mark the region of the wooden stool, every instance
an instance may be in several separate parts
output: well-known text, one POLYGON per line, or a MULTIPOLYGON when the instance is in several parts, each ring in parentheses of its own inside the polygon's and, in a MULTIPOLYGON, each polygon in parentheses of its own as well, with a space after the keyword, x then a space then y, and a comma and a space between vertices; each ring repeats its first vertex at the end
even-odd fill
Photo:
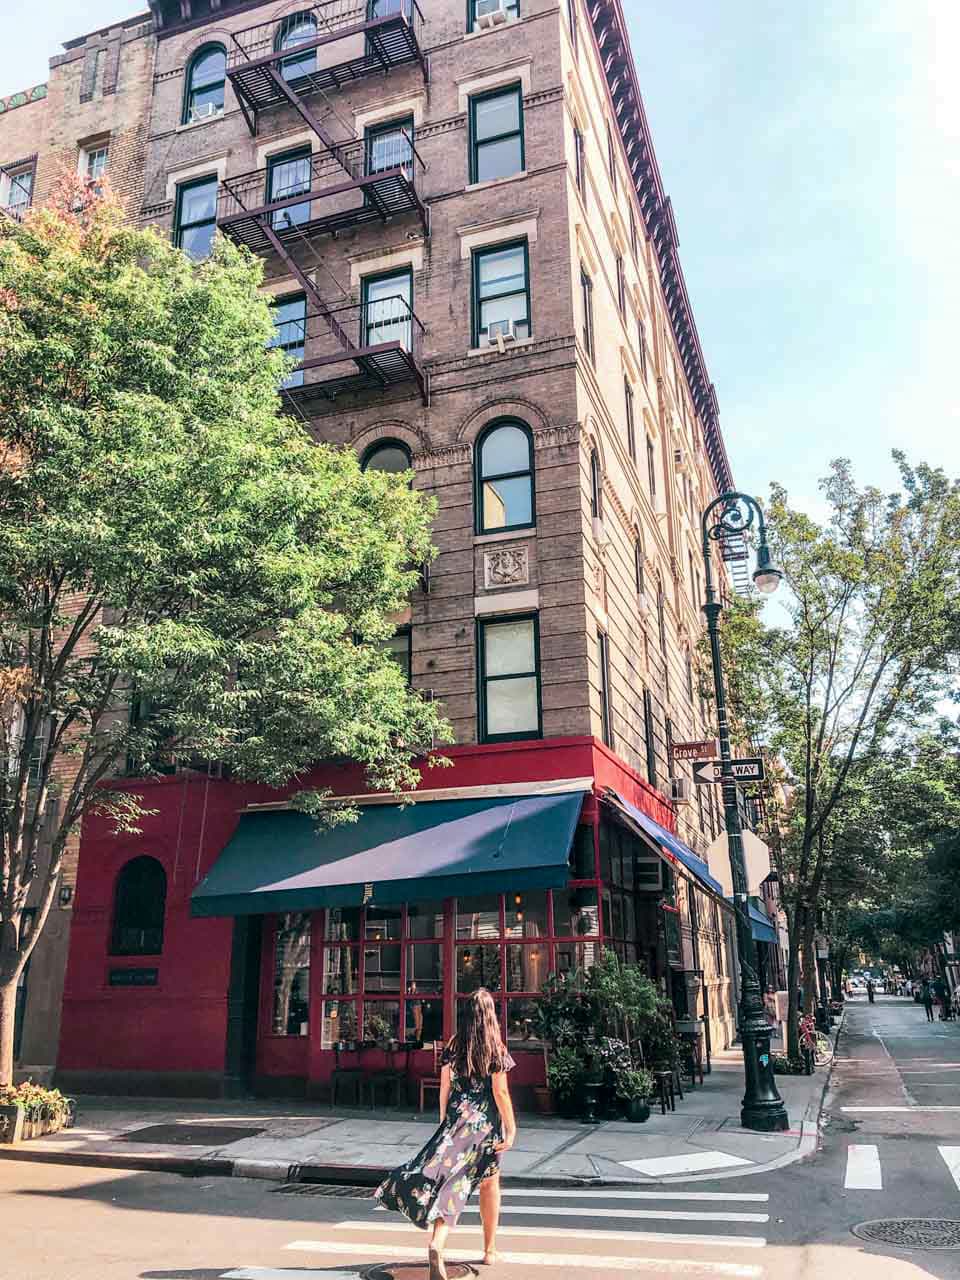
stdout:
POLYGON ((661 1114, 665 1114, 668 1109, 675 1112, 674 1070, 654 1071, 654 1075, 661 1107, 661 1114))
POLYGON ((332 1109, 336 1104, 338 1094, 345 1085, 352 1091, 352 1099, 355 1105, 360 1105, 362 1101, 365 1075, 359 1065, 345 1068, 340 1065, 340 1050, 335 1049, 335 1067, 330 1080, 330 1104, 332 1109))

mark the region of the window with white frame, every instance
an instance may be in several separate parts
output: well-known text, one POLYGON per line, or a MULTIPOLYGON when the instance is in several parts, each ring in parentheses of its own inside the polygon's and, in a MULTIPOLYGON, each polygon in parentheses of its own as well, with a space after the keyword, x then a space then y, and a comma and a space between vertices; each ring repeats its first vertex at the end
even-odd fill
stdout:
POLYGON ((103 141, 81 149, 79 170, 80 176, 90 182, 97 182, 106 171, 108 162, 108 143, 103 141))

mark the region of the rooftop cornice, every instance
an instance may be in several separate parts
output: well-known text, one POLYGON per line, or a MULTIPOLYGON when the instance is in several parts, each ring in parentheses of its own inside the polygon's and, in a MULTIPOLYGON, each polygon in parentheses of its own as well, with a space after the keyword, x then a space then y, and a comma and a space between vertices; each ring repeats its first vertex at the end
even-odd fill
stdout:
POLYGON ((670 199, 665 193, 642 100, 621 0, 587 0, 595 42, 628 162, 645 228, 654 246, 660 278, 670 320, 694 403, 704 426, 706 449, 717 488, 722 492, 733 487, 732 473, 721 433, 716 391, 710 380, 678 254, 678 237, 670 199))

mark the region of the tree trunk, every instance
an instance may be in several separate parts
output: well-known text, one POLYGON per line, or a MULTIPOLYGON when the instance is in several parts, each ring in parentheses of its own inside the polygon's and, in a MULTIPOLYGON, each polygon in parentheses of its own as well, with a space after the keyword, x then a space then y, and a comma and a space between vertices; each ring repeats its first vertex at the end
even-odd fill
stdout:
POLYGON ((799 1026, 797 1002, 796 998, 799 984, 799 957, 800 943, 799 910, 794 916, 789 933, 787 987, 788 1009, 787 1036, 787 1052, 789 1059, 798 1060, 800 1056, 799 1043, 799 1026))
POLYGON ((13 1083, 14 1028, 17 992, 17 979, 15 976, 0 982, 0 1088, 13 1083))
POLYGON ((818 968, 817 964, 815 932, 816 920, 814 911, 809 907, 804 909, 803 930, 803 967, 804 1011, 809 1016, 814 1014, 816 1008, 818 992, 818 968))

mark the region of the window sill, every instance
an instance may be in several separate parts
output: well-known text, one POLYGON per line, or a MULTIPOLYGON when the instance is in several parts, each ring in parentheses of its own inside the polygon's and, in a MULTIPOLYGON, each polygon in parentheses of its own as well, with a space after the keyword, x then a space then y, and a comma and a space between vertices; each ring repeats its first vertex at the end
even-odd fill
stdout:
POLYGON ((464 194, 499 186, 525 179, 528 175, 528 171, 525 169, 516 173, 502 177, 469 184, 464 189, 464 194))
POLYGON ((473 545, 487 544, 536 536, 536 527, 532 526, 523 526, 516 529, 499 531, 475 535, 473 541, 473 545))
POLYGON ((502 354, 496 344, 488 344, 478 347, 469 348, 465 354, 469 357, 475 357, 487 355, 506 355, 510 350, 534 344, 533 336, 522 339, 517 339, 509 343, 505 343, 505 348, 502 354))
POLYGON ((220 120, 225 116, 226 112, 222 110, 214 115, 196 120, 182 123, 176 127, 175 132, 180 133, 202 127, 213 123, 220 120))
POLYGON ((464 40, 469 40, 491 34, 508 28, 518 23, 520 19, 518 15, 509 15, 506 22, 502 23, 486 28, 477 28, 464 34, 464 40))

